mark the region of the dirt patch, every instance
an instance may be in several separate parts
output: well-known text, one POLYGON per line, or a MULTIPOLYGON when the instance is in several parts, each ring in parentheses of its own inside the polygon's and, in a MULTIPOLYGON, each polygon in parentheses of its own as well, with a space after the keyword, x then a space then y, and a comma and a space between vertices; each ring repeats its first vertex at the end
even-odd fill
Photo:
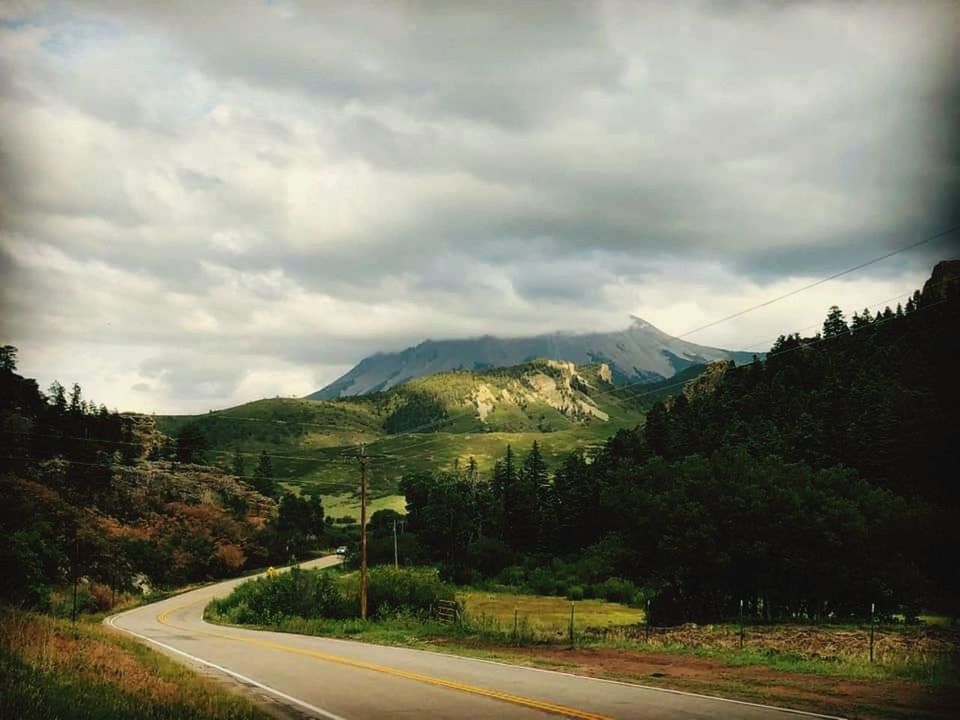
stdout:
POLYGON ((481 421, 485 421, 490 412, 495 408, 496 398, 487 385, 481 383, 476 391, 475 402, 481 421))
POLYGON ((814 674, 787 672, 759 666, 734 666, 715 659, 668 653, 641 652, 601 648, 595 649, 572 649, 544 646, 522 648, 501 646, 489 648, 499 657, 541 667, 590 676, 624 680, 644 685, 682 690, 829 714, 860 720, 872 720, 882 718, 955 718, 960 707, 960 688, 930 688, 918 683, 893 680, 859 681, 814 674))

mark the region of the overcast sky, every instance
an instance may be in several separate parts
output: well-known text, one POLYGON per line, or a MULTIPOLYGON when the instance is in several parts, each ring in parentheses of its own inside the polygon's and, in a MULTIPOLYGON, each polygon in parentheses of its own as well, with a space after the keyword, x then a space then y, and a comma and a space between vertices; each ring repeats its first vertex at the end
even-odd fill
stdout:
MULTIPOLYGON (((203 411, 265 396, 308 394, 374 351, 400 349, 423 339, 622 328, 632 313, 675 335, 958 223, 960 69, 960 2, 768 3, 348 3, 214 2, 0 3, 0 342, 19 346, 21 371, 41 381, 81 382, 88 396, 122 410, 169 412, 203 411)), ((849 310, 897 298, 922 283, 935 260, 959 254, 956 234, 690 337, 695 342, 737 349, 766 350, 778 333, 813 329, 833 302, 849 310)))

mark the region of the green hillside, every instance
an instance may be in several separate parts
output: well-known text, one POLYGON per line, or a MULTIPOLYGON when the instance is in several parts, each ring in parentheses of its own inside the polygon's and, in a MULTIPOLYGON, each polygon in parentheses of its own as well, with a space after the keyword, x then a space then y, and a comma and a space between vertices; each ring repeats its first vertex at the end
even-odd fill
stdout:
POLYGON ((642 420, 644 408, 665 393, 680 391, 678 384, 667 382, 632 388, 614 388, 606 365, 575 366, 570 363, 541 360, 513 367, 474 371, 455 371, 419 378, 384 392, 338 400, 268 399, 202 415, 156 417, 160 431, 174 437, 191 422, 201 429, 207 441, 206 461, 232 468, 234 454, 239 450, 250 472, 261 450, 270 453, 276 478, 290 488, 324 495, 331 506, 350 507, 357 487, 358 470, 354 457, 363 442, 370 457, 370 485, 374 497, 387 498, 395 493, 399 479, 410 470, 466 467, 473 456, 481 473, 488 472, 508 444, 524 450, 538 440, 548 461, 558 461, 573 449, 593 450, 619 429, 634 427, 642 420))

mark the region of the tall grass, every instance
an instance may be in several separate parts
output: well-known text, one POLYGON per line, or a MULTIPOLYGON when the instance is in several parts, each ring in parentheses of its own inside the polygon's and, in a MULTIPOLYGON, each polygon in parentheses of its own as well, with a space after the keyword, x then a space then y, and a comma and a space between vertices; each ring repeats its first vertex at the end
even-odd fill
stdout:
POLYGON ((102 626, 85 623, 74 625, 62 620, 0 607, 0 717, 36 720, 55 718, 119 720, 134 717, 169 719, 257 720, 267 717, 249 702, 167 658, 102 626))

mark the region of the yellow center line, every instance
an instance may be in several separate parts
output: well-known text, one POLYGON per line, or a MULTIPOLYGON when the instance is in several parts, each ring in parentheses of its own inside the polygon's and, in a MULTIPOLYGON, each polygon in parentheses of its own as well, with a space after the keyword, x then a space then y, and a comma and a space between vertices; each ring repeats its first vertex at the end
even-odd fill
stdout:
POLYGON ((404 670, 316 651, 308 650, 275 642, 180 626, 168 621, 169 615, 194 603, 190 603, 167 610, 156 617, 157 621, 161 624, 185 631, 234 641, 265 648, 283 651, 315 659, 385 674, 392 676, 499 700, 580 720, 613 720, 606 716, 508 693, 488 689, 456 681, 404 670))

